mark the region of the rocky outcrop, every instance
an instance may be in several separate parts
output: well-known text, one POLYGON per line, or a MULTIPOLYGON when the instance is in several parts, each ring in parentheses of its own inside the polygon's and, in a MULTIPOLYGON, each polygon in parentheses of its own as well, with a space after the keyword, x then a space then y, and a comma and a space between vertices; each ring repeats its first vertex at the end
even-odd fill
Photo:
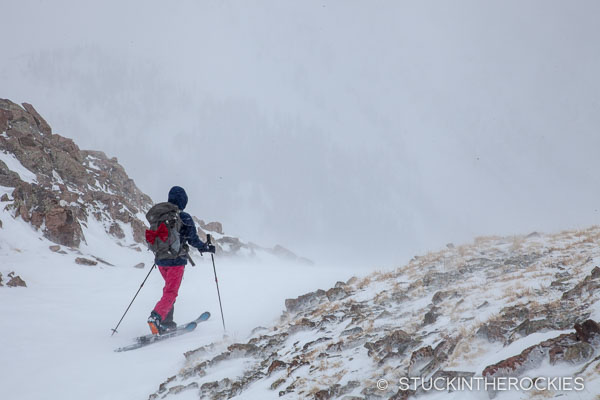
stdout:
POLYGON ((221 223, 219 222, 212 222, 205 224, 203 223, 199 225, 205 230, 215 232, 221 234, 223 234, 223 228, 221 223))
MULTIPOLYGON (((132 245, 124 242, 131 236, 136 243, 145 244, 146 221, 143 214, 152 206, 152 200, 138 188, 115 157, 110 158, 100 151, 81 150, 73 140, 53 133, 50 126, 31 104, 25 103, 21 106, 8 100, 0 99, 0 152, 15 158, 27 176, 21 176, 18 171, 13 171, 0 159, 0 186, 13 188, 10 199, 6 194, 0 201, 7 203, 4 207, 12 211, 13 215, 24 220, 43 233, 46 238, 60 245, 76 248, 86 240, 84 231, 93 219, 103 225, 106 232, 122 245, 132 245)), ((244 242, 234 236, 223 236, 223 225, 216 221, 207 223, 195 218, 199 227, 198 232, 201 238, 206 239, 206 233, 213 233, 218 254, 252 256, 260 252, 270 253, 282 259, 307 263, 311 262, 280 246, 270 249, 244 242)))
MULTIPOLYGON (((0 161, 0 185, 14 188, 11 203, 7 206, 19 217, 41 230, 48 239, 62 245, 75 248, 85 239, 82 228, 91 217, 110 226, 120 222, 131 227, 134 239, 139 242, 143 241, 144 223, 136 217, 151 206, 151 199, 140 191, 115 158, 109 158, 102 152, 80 150, 72 140, 53 133, 49 125, 31 104, 24 103, 22 107, 7 100, 0 99, 0 147, 0 151, 14 156, 23 167, 35 175, 35 181, 27 181, 16 172, 8 170, 6 164, 0 161)), ((118 237, 122 230, 114 228, 106 232, 118 237)))
POLYGON ((77 257, 75 260, 75 263, 81 265, 94 266, 98 264, 98 262, 96 261, 81 257, 77 257))
MULTIPOLYGON (((9 280, 6 284, 7 287, 27 287, 26 283, 20 276, 16 275, 15 276, 15 272, 10 272, 8 275, 9 280)), ((1 275, 0 277, 0 287, 1 285, 1 275)))
MULTIPOLYGON (((545 362, 551 365, 565 363, 573 365, 581 365, 592 359, 600 343, 600 327, 594 320, 588 320, 574 326, 576 333, 563 334, 528 347, 519 354, 486 367, 482 372, 482 376, 487 379, 503 377, 518 377, 527 376, 527 372, 539 367, 545 362)), ((491 396, 495 397, 496 391, 490 391, 491 396)))
POLYGON ((249 388, 263 387, 265 397, 329 399, 410 399, 432 394, 423 384, 401 389, 396 383, 402 378, 443 379, 525 376, 543 363, 549 365, 557 376, 567 367, 580 371, 576 375, 586 374, 586 380, 600 382, 600 326, 589 317, 600 297, 596 284, 600 271, 593 262, 600 258, 600 248, 594 244, 600 240, 600 227, 580 232, 567 232, 553 236, 535 235, 520 239, 517 247, 511 238, 480 238, 472 246, 452 246, 442 251, 415 258, 407 265, 399 269, 337 283, 332 289, 314 291, 285 301, 285 309, 279 322, 270 328, 257 328, 247 341, 214 343, 186 353, 186 362, 181 371, 161 384, 151 398, 168 398, 183 388, 195 392, 192 396, 211 399, 243 398, 249 388), (245 367, 238 376, 216 380, 208 378, 231 362, 245 367), (520 350, 514 356, 487 362, 501 346, 515 345, 520 350), (488 365, 481 371, 471 371, 465 365, 488 365), (531 340, 533 334, 551 338, 537 341, 531 340), (382 386, 377 381, 383 378, 388 382, 382 386))

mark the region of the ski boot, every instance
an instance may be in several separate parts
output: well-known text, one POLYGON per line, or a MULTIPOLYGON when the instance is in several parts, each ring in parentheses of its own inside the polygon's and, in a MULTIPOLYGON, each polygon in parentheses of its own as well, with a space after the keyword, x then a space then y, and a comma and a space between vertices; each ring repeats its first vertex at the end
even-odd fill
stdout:
POLYGON ((169 332, 177 329, 177 324, 173 321, 174 307, 172 307, 168 314, 166 316, 164 321, 162 321, 161 326, 166 331, 164 332, 169 332))
POLYGON ((161 316, 156 312, 152 311, 147 321, 148 324, 151 331, 153 335, 159 335, 163 333, 164 333, 164 329, 161 324, 162 322, 161 316))

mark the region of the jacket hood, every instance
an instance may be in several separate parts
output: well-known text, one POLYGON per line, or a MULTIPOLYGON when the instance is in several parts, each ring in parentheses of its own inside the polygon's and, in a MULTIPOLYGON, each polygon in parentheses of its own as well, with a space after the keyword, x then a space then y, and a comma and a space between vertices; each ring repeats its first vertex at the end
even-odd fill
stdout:
POLYGON ((169 202, 178 206, 180 210, 184 210, 186 206, 188 201, 188 197, 184 189, 178 186, 175 186, 170 189, 168 196, 168 202, 169 202))

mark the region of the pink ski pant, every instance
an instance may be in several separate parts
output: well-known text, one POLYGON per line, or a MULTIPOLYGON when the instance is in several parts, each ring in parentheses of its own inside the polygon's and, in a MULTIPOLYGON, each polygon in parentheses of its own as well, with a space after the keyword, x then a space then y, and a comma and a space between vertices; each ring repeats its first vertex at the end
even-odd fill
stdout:
POLYGON ((160 272, 165 281, 165 285, 163 289, 163 295, 156 305, 154 309, 161 317, 164 320, 174 304, 176 300, 183 275, 185 266, 181 265, 182 266, 167 266, 169 267, 157 266, 160 272))

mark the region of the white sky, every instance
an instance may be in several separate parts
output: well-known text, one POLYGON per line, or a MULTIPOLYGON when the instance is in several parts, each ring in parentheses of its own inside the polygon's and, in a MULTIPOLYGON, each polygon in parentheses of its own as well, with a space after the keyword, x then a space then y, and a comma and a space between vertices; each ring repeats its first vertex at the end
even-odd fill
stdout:
POLYGON ((15 1, 0 0, 5 47, 0 58, 0 97, 32 103, 58 133, 75 139, 81 148, 100 150, 117 157, 140 188, 160 202, 174 183, 185 187, 190 197, 189 210, 203 219, 223 221, 226 232, 263 244, 281 244, 312 259, 392 265, 449 242, 459 243, 484 234, 518 234, 599 224, 600 77, 600 1, 282 1, 15 1))

